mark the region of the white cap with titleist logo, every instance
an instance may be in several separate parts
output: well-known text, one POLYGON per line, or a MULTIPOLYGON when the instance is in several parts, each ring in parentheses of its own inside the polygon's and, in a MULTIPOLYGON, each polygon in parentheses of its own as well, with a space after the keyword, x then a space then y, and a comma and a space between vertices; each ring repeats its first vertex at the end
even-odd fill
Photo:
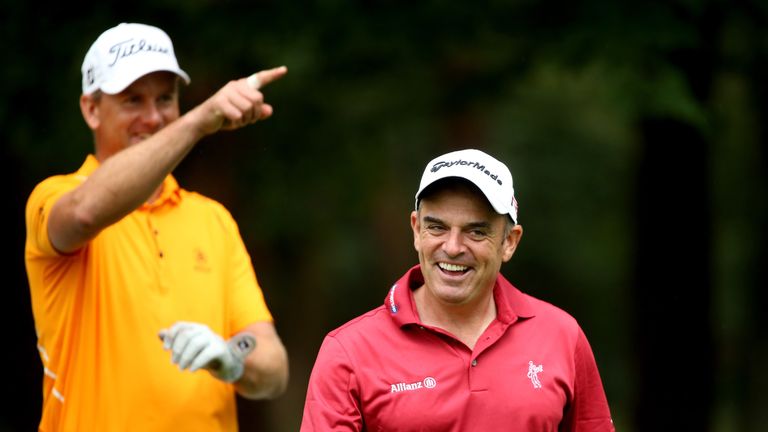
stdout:
POLYGON ((170 37, 162 30, 153 26, 136 23, 122 23, 101 34, 92 45, 86 55, 82 67, 82 94, 90 94, 97 90, 110 94, 119 93, 136 80, 149 73, 159 71, 173 72, 179 76, 189 85, 190 77, 179 67, 170 37))
POLYGON ((430 161, 425 168, 418 191, 415 196, 417 209, 421 193, 429 186, 440 179, 452 177, 462 178, 471 182, 480 189, 496 212, 503 215, 508 214, 514 223, 517 223, 518 206, 514 194, 514 190, 511 172, 506 165, 489 155, 479 150, 473 149, 465 149, 444 154, 430 161))

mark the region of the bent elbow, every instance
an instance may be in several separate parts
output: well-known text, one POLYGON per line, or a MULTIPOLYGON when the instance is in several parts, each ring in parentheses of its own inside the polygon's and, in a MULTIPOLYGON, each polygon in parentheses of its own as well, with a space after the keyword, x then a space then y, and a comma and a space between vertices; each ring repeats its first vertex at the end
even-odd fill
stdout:
POLYGON ((270 400, 275 399, 283 395, 287 390, 289 380, 289 376, 287 358, 284 358, 282 362, 273 369, 268 371, 262 371, 259 378, 251 381, 247 380, 237 386, 237 392, 244 398, 255 400, 270 400))
POLYGON ((100 227, 97 224, 96 218, 93 212, 80 208, 73 212, 72 225, 72 231, 85 238, 90 238, 96 235, 100 231, 100 227))
POLYGON ((287 365, 285 370, 280 372, 278 379, 277 379, 272 391, 267 398, 270 399, 274 399, 279 397, 283 395, 287 390, 289 378, 287 369, 287 365))
POLYGON ((73 209, 68 215, 52 213, 50 220, 49 218, 48 232, 50 241, 53 247, 60 252, 65 253, 73 252, 83 246, 84 244, 97 235, 101 228, 98 225, 93 213, 79 209, 73 209))

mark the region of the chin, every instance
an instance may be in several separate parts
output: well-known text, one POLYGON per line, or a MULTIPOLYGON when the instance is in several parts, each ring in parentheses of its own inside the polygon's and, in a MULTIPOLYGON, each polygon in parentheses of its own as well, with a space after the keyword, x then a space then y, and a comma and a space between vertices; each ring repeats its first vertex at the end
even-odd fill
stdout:
POLYGON ((450 304, 459 305, 465 303, 469 299, 470 295, 461 288, 457 288, 448 286, 441 285, 438 289, 434 291, 435 296, 445 303, 450 304))

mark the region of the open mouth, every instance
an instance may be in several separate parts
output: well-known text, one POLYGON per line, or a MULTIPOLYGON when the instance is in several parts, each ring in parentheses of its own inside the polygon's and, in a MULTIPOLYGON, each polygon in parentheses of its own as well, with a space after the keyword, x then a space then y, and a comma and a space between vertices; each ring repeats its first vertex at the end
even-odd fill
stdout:
POLYGON ((131 145, 139 143, 147 139, 152 136, 152 134, 144 133, 140 134, 138 134, 130 136, 130 143, 131 145))
POLYGON ((440 262, 437 266, 444 272, 453 275, 460 275, 465 273, 471 269, 467 266, 455 264, 440 262))

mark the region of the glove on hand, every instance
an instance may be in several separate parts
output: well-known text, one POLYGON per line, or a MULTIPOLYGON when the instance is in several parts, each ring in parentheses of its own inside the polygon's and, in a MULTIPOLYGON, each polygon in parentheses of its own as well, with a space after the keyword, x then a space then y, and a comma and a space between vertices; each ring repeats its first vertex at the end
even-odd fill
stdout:
POLYGON ((202 368, 208 370, 216 377, 226 382, 233 382, 238 380, 244 372, 244 361, 248 354, 255 348, 256 340, 250 333, 241 333, 236 335, 227 342, 221 337, 204 324, 188 322, 178 322, 169 329, 160 331, 159 335, 163 343, 164 349, 172 351, 172 362, 178 365, 181 370, 188 369, 193 372, 202 368))

